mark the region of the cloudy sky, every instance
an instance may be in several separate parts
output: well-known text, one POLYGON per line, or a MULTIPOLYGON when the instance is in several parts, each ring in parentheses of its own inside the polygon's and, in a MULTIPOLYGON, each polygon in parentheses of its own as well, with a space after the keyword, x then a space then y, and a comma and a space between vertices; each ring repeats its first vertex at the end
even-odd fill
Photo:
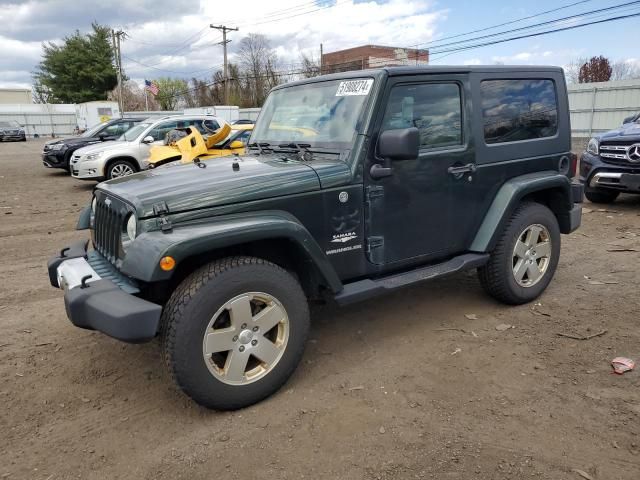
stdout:
MULTIPOLYGON (((126 31, 128 36, 122 46, 123 62, 127 76, 138 81, 164 76, 208 78, 222 63, 221 33, 208 27, 210 23, 231 25, 241 30, 229 34, 231 60, 243 36, 251 32, 265 34, 278 53, 282 69, 295 69, 302 51, 318 58, 320 42, 326 52, 368 43, 398 46, 417 46, 431 49, 433 64, 465 64, 502 63, 567 65, 574 58, 602 54, 614 60, 623 60, 640 65, 640 51, 636 48, 639 17, 455 52, 455 48, 501 39, 506 36, 494 36, 471 41, 474 37, 485 36, 598 9, 627 4, 619 9, 569 19, 545 28, 559 28, 615 16, 640 13, 640 3, 621 0, 508 0, 321 0, 240 0, 224 2, 220 0, 72 0, 0 0, 0 87, 30 87, 31 75, 40 59, 43 42, 57 42, 75 30, 88 31, 93 20, 126 31), (539 13, 554 9, 560 9, 543 15, 539 13)), ((520 30, 507 35, 517 36, 530 32, 520 30)))

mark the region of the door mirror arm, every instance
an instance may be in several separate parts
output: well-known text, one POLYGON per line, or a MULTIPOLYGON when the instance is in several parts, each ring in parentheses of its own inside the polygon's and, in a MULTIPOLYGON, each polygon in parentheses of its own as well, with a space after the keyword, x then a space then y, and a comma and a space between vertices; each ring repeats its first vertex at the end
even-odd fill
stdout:
POLYGON ((385 160, 385 164, 375 163, 371 166, 370 171, 370 177, 375 180, 390 176, 394 173, 392 169, 389 165, 388 167, 389 162, 385 160))

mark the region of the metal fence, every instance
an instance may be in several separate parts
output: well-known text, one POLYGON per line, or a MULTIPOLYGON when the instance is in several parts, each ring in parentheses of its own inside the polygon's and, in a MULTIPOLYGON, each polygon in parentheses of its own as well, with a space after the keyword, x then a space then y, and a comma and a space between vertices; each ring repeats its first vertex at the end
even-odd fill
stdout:
POLYGON ((27 136, 32 137, 36 136, 49 137, 72 135, 77 125, 76 113, 51 113, 19 112, 6 113, 0 112, 0 121, 7 121, 14 120, 25 128, 27 136))
POLYGON ((640 112, 640 80, 636 80, 609 82, 602 82, 586 84, 570 85, 568 90, 572 132, 573 137, 585 138, 619 127, 622 123, 624 118, 640 112))

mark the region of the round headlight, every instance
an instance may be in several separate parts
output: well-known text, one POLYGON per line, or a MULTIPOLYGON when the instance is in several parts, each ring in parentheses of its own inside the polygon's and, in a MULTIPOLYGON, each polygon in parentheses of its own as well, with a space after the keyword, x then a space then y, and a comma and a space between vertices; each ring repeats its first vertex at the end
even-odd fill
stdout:
POLYGON ((134 214, 131 214, 128 220, 126 228, 129 239, 131 241, 135 240, 137 231, 137 222, 136 218, 134 214))

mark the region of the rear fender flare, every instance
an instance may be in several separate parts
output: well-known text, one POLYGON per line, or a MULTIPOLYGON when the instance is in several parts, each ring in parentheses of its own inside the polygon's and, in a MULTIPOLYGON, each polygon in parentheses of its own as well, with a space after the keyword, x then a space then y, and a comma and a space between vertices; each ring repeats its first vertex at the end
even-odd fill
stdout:
POLYGON ((503 184, 494 198, 471 245, 470 250, 476 252, 488 252, 493 249, 506 222, 522 199, 528 195, 547 190, 561 191, 562 202, 558 206, 561 212, 555 212, 558 217, 562 233, 568 233, 567 229, 563 227, 564 217, 568 217, 570 211, 572 207, 572 198, 571 183, 568 177, 555 171, 542 171, 512 178, 503 184))

